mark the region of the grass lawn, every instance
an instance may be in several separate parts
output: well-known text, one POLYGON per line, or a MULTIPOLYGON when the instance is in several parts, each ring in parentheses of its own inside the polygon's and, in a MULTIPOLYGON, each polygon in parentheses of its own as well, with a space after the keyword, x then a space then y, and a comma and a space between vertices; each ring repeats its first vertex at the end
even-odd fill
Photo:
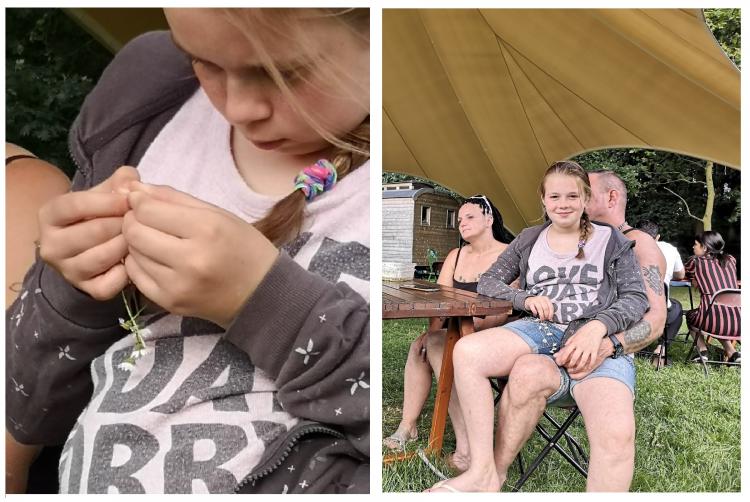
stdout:
MULTIPOLYGON (((636 424, 636 465, 631 490, 638 492, 740 492, 740 371, 736 368, 711 366, 707 379, 700 365, 683 362, 690 344, 675 343, 669 348, 672 365, 656 372, 645 358, 636 357, 637 375, 636 424)), ((395 431, 399 421, 403 388, 403 369, 410 342, 425 329, 427 320, 413 319, 383 322, 383 438, 395 431)), ((526 483, 523 491, 546 492, 573 492, 585 490, 585 481, 557 452, 552 452, 526 483)), ((439 478, 416 456, 410 460, 383 467, 383 492, 421 491, 433 485, 439 478)), ((424 448, 429 434, 433 397, 428 400, 419 425, 419 441, 410 444, 408 449, 424 448)), ((527 464, 543 446, 535 432, 524 450, 527 464)), ((578 420, 569 430, 587 448, 582 419, 578 420)), ((687 288, 672 290, 672 296, 680 300, 685 308, 689 308, 687 288)), ((455 444, 452 431, 448 425, 443 451, 450 452, 455 444)), ((435 465, 448 476, 453 473, 440 459, 434 459, 435 465)), ((510 484, 519 477, 515 463, 508 474, 510 484)), ((685 324, 676 340, 682 341, 685 324)), ((694 292, 696 307, 699 296, 694 292)))

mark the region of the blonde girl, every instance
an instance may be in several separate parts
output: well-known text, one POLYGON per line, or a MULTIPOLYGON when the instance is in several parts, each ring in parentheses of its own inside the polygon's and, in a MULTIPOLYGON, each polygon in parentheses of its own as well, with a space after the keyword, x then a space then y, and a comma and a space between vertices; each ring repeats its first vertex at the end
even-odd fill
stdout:
MULTIPOLYGON (((459 340, 454 351, 455 383, 467 429, 471 462, 469 469, 459 477, 437 484, 432 491, 498 491, 505 479, 507 465, 496 466, 492 445, 493 415, 493 397, 488 378, 508 375, 517 359, 527 354, 541 354, 549 358, 564 345, 572 348, 571 364, 581 361, 593 361, 604 336, 614 335, 641 318, 648 305, 641 276, 632 249, 633 243, 608 225, 590 222, 585 210, 591 191, 588 175, 577 163, 567 161, 554 163, 546 172, 540 185, 540 195, 548 221, 542 225, 523 230, 479 281, 478 292, 512 302, 515 309, 525 311, 528 317, 459 340), (519 279, 520 288, 508 286, 515 278, 519 279)), ((619 379, 633 391, 635 369, 627 356, 612 364, 603 364, 585 378, 607 377, 619 379)), ((548 398, 548 403, 570 399, 577 381, 572 381, 564 368, 559 368, 561 387, 548 398)))

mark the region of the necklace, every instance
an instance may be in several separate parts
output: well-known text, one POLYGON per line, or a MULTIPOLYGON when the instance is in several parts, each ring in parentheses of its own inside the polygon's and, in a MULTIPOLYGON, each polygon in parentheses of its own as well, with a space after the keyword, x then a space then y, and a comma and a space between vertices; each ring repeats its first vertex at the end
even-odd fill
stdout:
POLYGON ((629 226, 626 220, 622 224, 617 227, 617 230, 621 232, 623 231, 626 226, 629 226))

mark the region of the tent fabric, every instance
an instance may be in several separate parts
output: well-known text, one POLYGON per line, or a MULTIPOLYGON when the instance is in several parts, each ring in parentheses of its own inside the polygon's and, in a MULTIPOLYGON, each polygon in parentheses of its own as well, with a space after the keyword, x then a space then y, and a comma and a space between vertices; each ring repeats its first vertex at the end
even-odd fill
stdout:
POLYGON ((385 9, 383 15, 383 168, 387 171, 410 173, 433 180, 461 194, 486 193, 499 208, 509 229, 515 231, 540 221, 541 209, 536 189, 542 174, 551 163, 591 150, 618 147, 637 147, 666 150, 710 160, 740 169, 740 73, 709 32, 701 10, 671 9, 511 9, 407 10, 385 9))

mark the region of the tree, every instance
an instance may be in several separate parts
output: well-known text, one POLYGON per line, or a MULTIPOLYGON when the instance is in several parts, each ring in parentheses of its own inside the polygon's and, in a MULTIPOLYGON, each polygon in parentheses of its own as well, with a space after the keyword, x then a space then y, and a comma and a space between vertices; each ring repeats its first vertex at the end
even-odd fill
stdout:
POLYGON ((705 9, 704 14, 707 25, 723 50, 739 69, 741 67, 741 24, 740 9, 705 9))
POLYGON ((18 144, 60 167, 71 177, 75 169, 67 149, 67 133, 85 98, 112 57, 109 52, 78 26, 59 9, 6 9, 6 140, 18 144))
MULTIPOLYGON (((623 177, 629 192, 628 219, 634 224, 641 219, 649 219, 660 223, 665 239, 683 243, 684 249, 690 248, 684 242, 697 231, 716 229, 728 240, 734 240, 733 245, 739 246, 740 197, 740 172, 708 161, 672 153, 637 149, 610 149, 580 155, 575 159, 589 169, 611 169, 623 177)), ((705 14, 706 21, 724 52, 740 68, 740 9, 706 9, 705 14)))

